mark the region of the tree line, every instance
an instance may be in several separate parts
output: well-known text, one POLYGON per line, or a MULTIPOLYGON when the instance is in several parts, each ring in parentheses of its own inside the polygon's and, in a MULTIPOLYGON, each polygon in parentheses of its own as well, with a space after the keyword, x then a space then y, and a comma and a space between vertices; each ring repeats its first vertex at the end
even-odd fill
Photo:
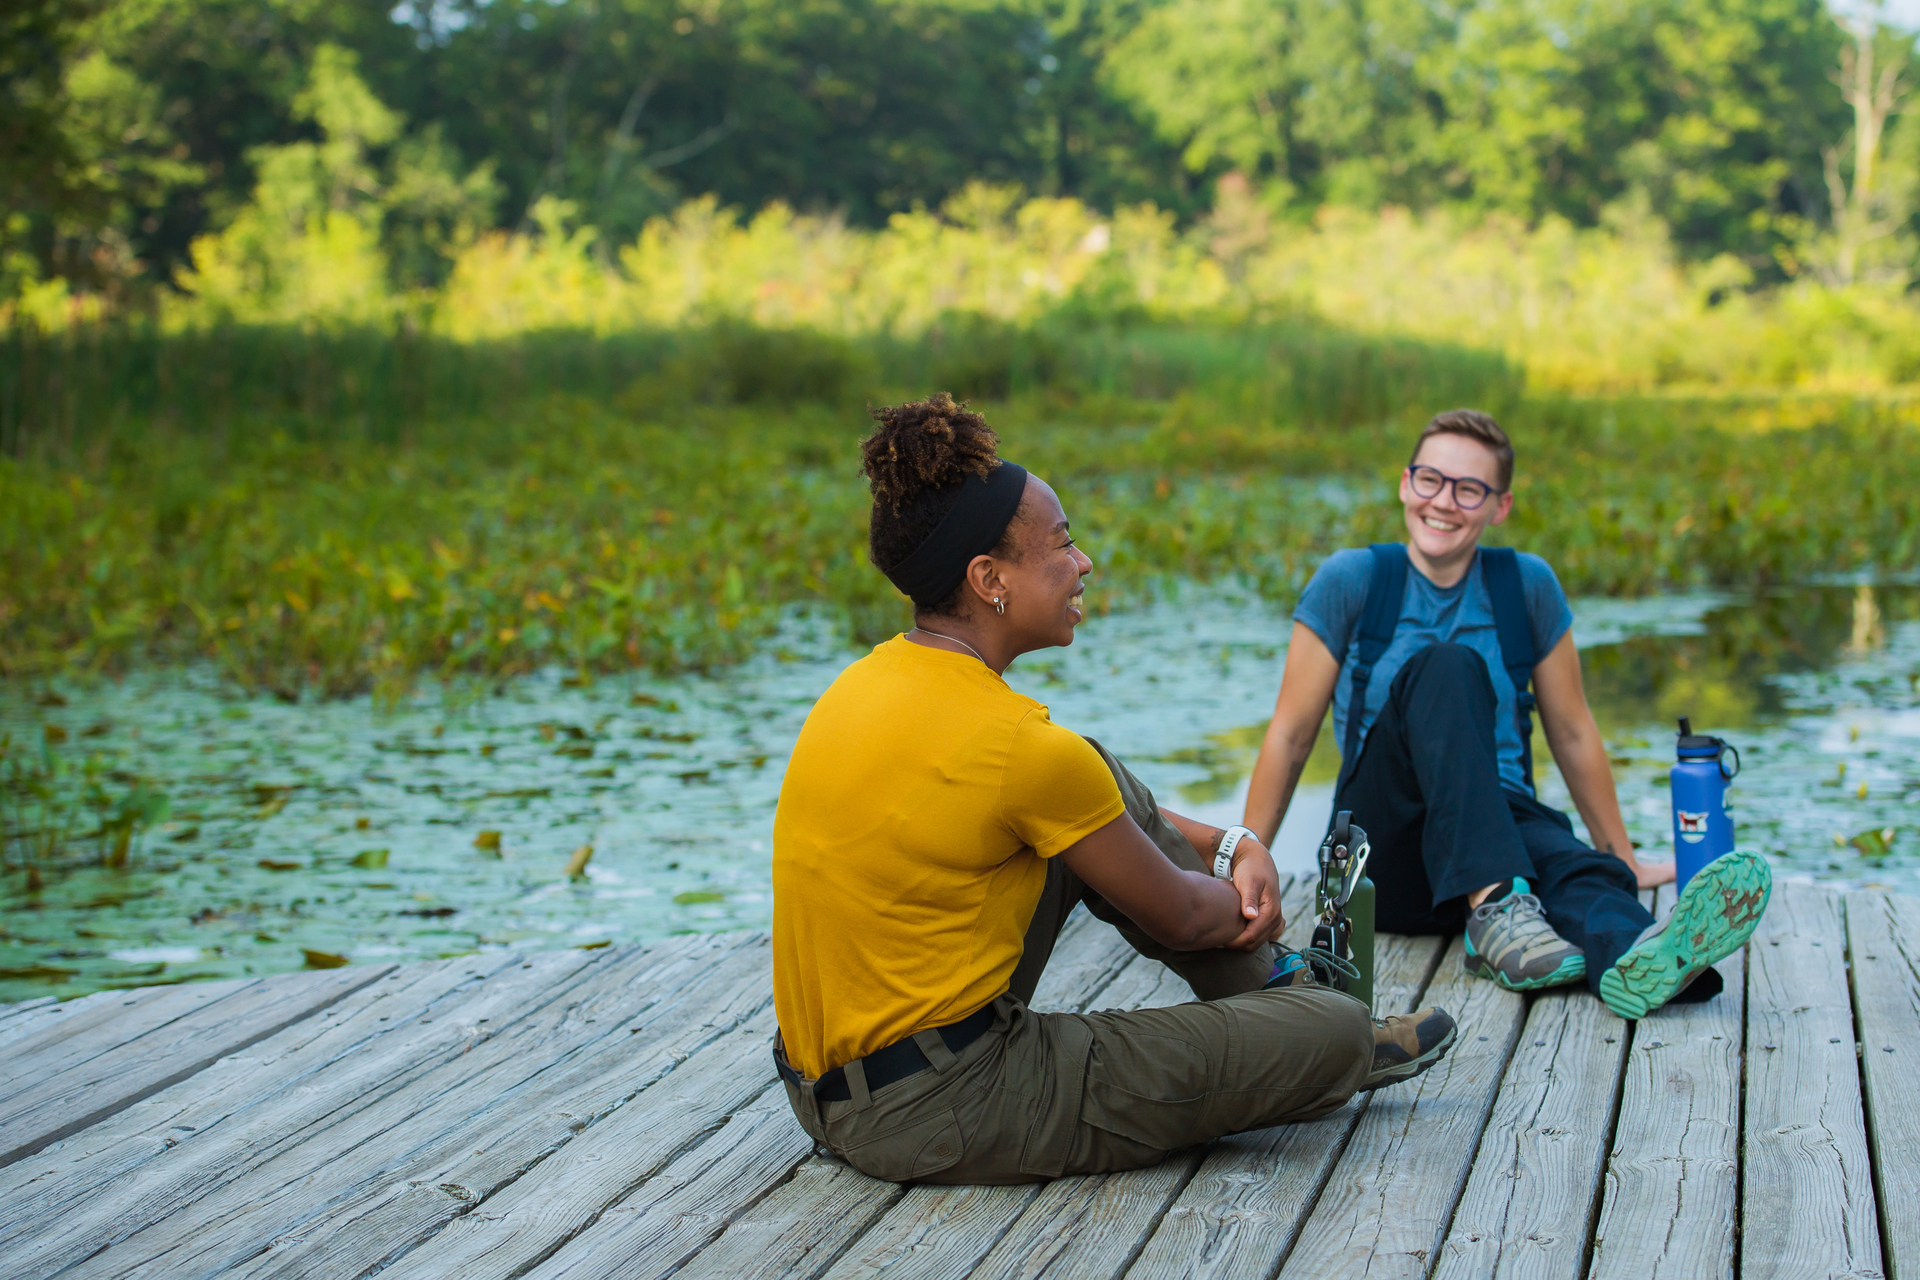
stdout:
POLYGON ((1742 281, 1777 281, 1816 267, 1830 277, 1904 279, 1910 265, 1920 129, 1902 124, 1913 39, 1867 9, 1841 21, 1818 0, 405 0, 393 9, 346 0, 14 0, 0 24, 0 300, 46 278, 126 301, 186 279, 195 239, 259 216, 270 235, 273 192, 299 191, 331 208, 372 207, 394 287, 436 287, 460 245, 491 229, 533 230, 537 210, 559 210, 616 244, 693 195, 752 210, 775 200, 873 227, 983 180, 1108 208, 1149 202, 1190 222, 1211 208, 1224 178, 1280 219, 1325 206, 1449 208, 1600 226, 1622 208, 1660 220, 1686 258, 1737 262, 1742 281))

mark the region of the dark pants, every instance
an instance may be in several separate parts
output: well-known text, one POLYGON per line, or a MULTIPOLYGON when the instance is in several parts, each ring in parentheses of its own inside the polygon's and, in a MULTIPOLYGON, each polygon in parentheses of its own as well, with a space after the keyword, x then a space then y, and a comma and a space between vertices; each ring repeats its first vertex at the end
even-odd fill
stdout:
POLYGON ((1654 920, 1638 898, 1635 876, 1622 860, 1577 840, 1565 815, 1500 784, 1495 736, 1496 697, 1485 662, 1476 651, 1454 643, 1437 643, 1416 653, 1396 674, 1385 705, 1365 741, 1357 764, 1339 789, 1336 808, 1350 810, 1372 845, 1368 874, 1376 884, 1378 929, 1403 934, 1452 934, 1464 929, 1467 894, 1513 877, 1525 877, 1555 931, 1586 954, 1587 983, 1596 991, 1600 977, 1654 920))

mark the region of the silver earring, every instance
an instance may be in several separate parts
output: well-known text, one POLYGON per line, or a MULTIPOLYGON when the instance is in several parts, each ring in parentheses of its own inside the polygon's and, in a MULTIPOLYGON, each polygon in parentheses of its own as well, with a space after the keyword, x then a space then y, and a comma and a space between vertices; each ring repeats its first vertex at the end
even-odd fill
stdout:
POLYGON ((995 597, 993 602, 995 606, 997 614, 1004 615, 1005 610, 1003 600, 999 597, 995 597))

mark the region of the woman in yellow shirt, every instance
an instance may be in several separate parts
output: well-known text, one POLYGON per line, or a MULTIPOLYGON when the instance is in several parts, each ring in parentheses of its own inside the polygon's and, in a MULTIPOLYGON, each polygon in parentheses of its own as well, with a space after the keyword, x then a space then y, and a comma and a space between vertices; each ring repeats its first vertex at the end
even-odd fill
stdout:
POLYGON ((1272 953, 1282 928, 1277 875, 1265 848, 1244 827, 1222 832, 1158 808, 1149 792, 1101 747, 1051 722, 1046 707, 1011 690, 1001 674, 1018 654, 1072 643, 1091 562, 1074 544, 1059 499, 1045 482, 1002 460, 986 422, 945 395, 876 412, 880 426, 862 447, 872 492, 871 558, 915 604, 916 627, 848 666, 817 702, 799 735, 781 790, 773 835, 775 1058, 802 1128, 858 1169, 888 1180, 994 1184, 1134 1167, 1223 1134, 1326 1115, 1357 1091, 1418 1075, 1451 1045, 1453 1021, 1437 1009, 1372 1022, 1358 1001, 1314 983, 1296 953, 1272 953), (1200 1000, 1173 1008, 1092 1014, 1036 1013, 1027 1007, 1061 926, 1078 902, 1187 980, 1200 1000))

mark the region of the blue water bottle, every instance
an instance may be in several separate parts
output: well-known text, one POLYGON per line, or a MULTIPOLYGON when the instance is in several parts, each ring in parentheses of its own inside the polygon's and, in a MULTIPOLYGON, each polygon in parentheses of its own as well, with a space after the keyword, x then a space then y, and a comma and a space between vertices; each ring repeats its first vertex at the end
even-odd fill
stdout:
POLYGON ((1737 749, 1719 737, 1694 733, 1687 716, 1678 721, 1677 761, 1670 774, 1676 861, 1676 891, 1683 889, 1692 876, 1711 861, 1733 850, 1734 831, 1726 800, 1729 785, 1740 769, 1737 749))

